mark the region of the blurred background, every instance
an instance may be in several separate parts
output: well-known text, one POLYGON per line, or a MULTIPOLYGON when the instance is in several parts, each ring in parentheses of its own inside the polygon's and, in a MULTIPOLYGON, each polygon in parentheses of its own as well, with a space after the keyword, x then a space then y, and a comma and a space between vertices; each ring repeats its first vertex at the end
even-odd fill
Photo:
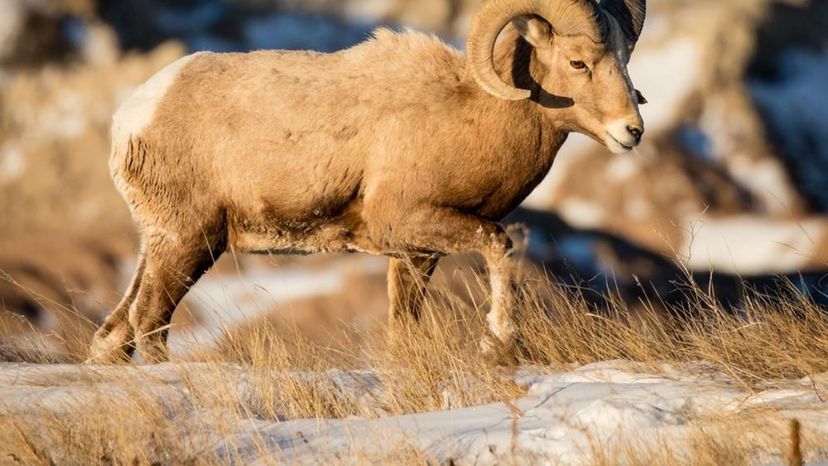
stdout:
MULTIPOLYGON (((616 157, 584 137, 570 137, 545 182, 509 220, 528 226, 527 267, 579 289, 598 306, 613 292, 633 308, 644 302, 681 303, 684 285, 694 280, 736 311, 746 289, 772 292, 792 286, 828 304, 828 96, 828 2, 817 0, 649 0, 648 22, 630 65, 631 77, 650 103, 641 109, 648 129, 644 144, 633 153, 616 157)), ((133 269, 136 238, 128 210, 110 182, 107 168, 110 116, 131 90, 169 62, 196 50, 237 51, 267 48, 339 50, 364 40, 378 24, 428 30, 462 49, 468 24, 480 0, 1 0, 0 5, 0 325, 3 345, 40 333, 58 349, 68 328, 99 322, 116 303, 133 269)), ((174 319, 173 342, 181 346, 190 337, 208 345, 218 326, 244 325, 254 319, 289 320, 315 339, 329 338, 331 326, 342 324, 359 328, 381 327, 386 306, 383 258, 357 256, 226 258, 193 289, 174 319)), ((473 259, 461 258, 442 262, 436 277, 437 286, 465 294, 462 280, 481 266, 473 259)))

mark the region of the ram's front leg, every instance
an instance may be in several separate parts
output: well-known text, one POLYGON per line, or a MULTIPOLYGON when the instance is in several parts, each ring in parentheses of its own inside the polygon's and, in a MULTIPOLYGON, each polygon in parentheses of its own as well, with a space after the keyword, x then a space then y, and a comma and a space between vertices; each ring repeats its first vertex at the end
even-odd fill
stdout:
POLYGON ((503 353, 510 351, 514 343, 515 332, 514 313, 516 305, 515 280, 514 272, 516 265, 513 259, 513 249, 511 241, 505 232, 492 238, 490 246, 484 253, 489 275, 491 291, 491 308, 487 316, 488 327, 490 334, 483 337, 481 348, 487 355, 498 357, 503 353))
POLYGON ((444 254, 475 252, 482 254, 488 267, 491 286, 491 309, 487 317, 488 326, 491 334, 485 337, 481 346, 484 351, 493 355, 504 353, 512 348, 515 330, 513 315, 515 305, 513 249, 512 242, 502 227, 497 223, 451 209, 427 209, 408 216, 403 229, 397 229, 394 243, 404 247, 444 254))

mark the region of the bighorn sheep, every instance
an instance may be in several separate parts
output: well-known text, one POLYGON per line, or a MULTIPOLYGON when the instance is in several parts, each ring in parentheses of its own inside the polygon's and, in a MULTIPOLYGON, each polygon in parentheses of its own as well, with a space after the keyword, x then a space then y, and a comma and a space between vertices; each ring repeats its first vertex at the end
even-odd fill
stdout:
POLYGON ((137 271, 125 297, 94 336, 91 353, 94 360, 117 360, 134 346, 147 362, 166 359, 165 329, 178 302, 223 251, 305 253, 355 251, 390 256, 388 282, 391 318, 417 313, 422 289, 441 255, 480 252, 487 262, 491 282, 490 341, 508 346, 513 338, 511 264, 512 244, 498 221, 519 204, 545 176, 569 132, 585 133, 619 154, 639 144, 644 128, 638 109, 641 96, 633 87, 625 67, 645 22, 645 0, 487 0, 473 19, 468 38, 468 58, 431 36, 414 32, 396 33, 380 28, 369 41, 337 53, 262 51, 244 54, 195 53, 171 64, 136 90, 114 116, 110 170, 141 231, 141 248, 137 271))

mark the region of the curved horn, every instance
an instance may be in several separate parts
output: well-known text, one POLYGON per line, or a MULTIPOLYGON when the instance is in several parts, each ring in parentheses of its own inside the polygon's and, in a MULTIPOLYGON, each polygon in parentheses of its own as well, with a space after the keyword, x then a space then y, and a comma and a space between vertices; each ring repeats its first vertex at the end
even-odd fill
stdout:
POLYGON ((646 0, 603 0, 601 3, 602 8, 616 19, 625 35, 632 43, 637 42, 641 34, 646 16, 646 0))
POLYGON ((526 15, 536 15, 550 23, 557 34, 568 35, 586 34, 598 43, 603 38, 599 12, 593 0, 488 0, 473 19, 467 41, 468 65, 475 80, 482 89, 496 97, 508 100, 523 100, 530 97, 531 91, 517 88, 504 82, 497 73, 494 66, 493 54, 496 41, 501 31, 512 21, 518 17, 526 15))

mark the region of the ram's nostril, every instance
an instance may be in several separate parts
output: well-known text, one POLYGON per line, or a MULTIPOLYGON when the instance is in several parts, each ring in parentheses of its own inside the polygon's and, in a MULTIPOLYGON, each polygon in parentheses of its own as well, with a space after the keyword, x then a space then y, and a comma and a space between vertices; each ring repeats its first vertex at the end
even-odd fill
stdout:
POLYGON ((630 134, 635 138, 636 142, 640 142, 641 139, 643 135, 644 130, 642 128, 634 126, 627 126, 627 129, 630 134))

